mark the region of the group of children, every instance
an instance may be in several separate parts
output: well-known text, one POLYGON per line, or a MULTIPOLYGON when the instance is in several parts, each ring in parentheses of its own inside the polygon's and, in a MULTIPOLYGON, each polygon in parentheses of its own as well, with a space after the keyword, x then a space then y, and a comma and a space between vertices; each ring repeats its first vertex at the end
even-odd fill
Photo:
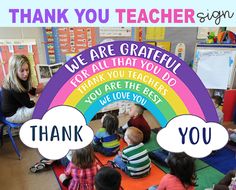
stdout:
MULTIPOLYGON (((111 114, 106 114, 101 118, 102 126, 95 135, 92 144, 82 149, 76 150, 72 152, 72 157, 69 156, 61 159, 61 163, 66 167, 65 171, 59 178, 63 185, 67 186, 69 190, 80 189, 93 189, 106 190, 110 189, 115 190, 120 188, 121 175, 112 167, 116 167, 124 171, 129 176, 135 178, 140 178, 149 175, 151 168, 151 161, 143 143, 145 134, 147 138, 145 141, 150 140, 150 132, 144 127, 149 127, 143 116, 143 107, 134 103, 131 109, 130 114, 131 118, 126 126, 119 131, 123 133, 124 140, 128 145, 120 152, 120 135, 118 135, 118 130, 119 122, 117 117, 111 114), (109 167, 100 169, 99 164, 95 161, 94 150, 106 156, 110 156, 115 155, 115 159, 107 162, 109 167), (135 124, 137 117, 139 121, 138 124, 145 123, 146 126, 141 125, 135 126, 129 126, 132 120, 135 124), (110 175, 105 176, 104 172, 110 175)), ((171 170, 170 174, 165 175, 158 187, 150 187, 153 189, 163 190, 167 189, 180 190, 193 190, 196 182, 194 160, 185 154, 183 153, 170 153, 167 159, 167 163, 171 170)), ((49 165, 53 162, 42 158, 42 161, 31 168, 31 171, 35 172, 41 170, 33 170, 41 164, 47 163, 49 165)))
MULTIPOLYGON (((81 149, 73 151, 64 158, 59 161, 66 167, 65 171, 60 177, 60 181, 71 190, 80 189, 95 190, 106 190, 110 189, 117 190, 120 188, 121 180, 121 174, 111 167, 100 167, 96 161, 94 151, 99 152, 106 156, 115 156, 114 160, 110 161, 108 165, 114 167, 118 167, 131 177, 138 178, 147 176, 150 172, 151 168, 150 166, 151 162, 148 153, 143 144, 149 141, 151 133, 150 127, 143 116, 144 107, 134 104, 129 113, 130 119, 125 125, 119 128, 119 122, 117 117, 111 114, 105 114, 101 120, 103 125, 97 132, 91 145, 81 149), (120 151, 120 137, 124 137, 124 141, 127 143, 127 147, 120 151)), ((34 110, 35 102, 31 101, 28 93, 35 95, 36 89, 31 87, 31 76, 30 63, 27 57, 23 55, 13 55, 9 62, 9 72, 3 84, 1 91, 1 99, 2 105, 1 110, 8 121, 16 123, 23 123, 31 118, 34 110)), ((190 157, 183 153, 169 153, 166 162, 170 169, 170 173, 165 175, 158 186, 151 187, 150 189, 167 190, 193 190, 196 184, 196 177, 195 173, 194 160, 190 157)), ((36 172, 53 163, 53 160, 42 159, 40 162, 31 167, 31 172, 36 172)), ((213 97, 220 123, 223 119, 223 113, 219 108, 223 100, 218 97, 213 97)), ((236 142, 236 130, 230 130, 234 133, 230 134, 230 139, 236 142)), ((215 187, 220 189, 222 183, 215 187)), ((233 176, 236 175, 234 170, 233 176)))
POLYGON ((105 114, 101 120, 103 127, 98 130, 94 137, 93 144, 94 150, 106 156, 110 156, 118 154, 115 158, 111 163, 113 163, 120 168, 126 173, 130 176, 135 177, 139 177, 147 175, 150 171, 150 164, 151 162, 149 158, 147 150, 144 147, 143 143, 148 141, 150 138, 151 131, 150 127, 144 118, 143 115, 144 108, 138 104, 134 104, 131 108, 129 114, 131 118, 126 125, 119 130, 122 136, 124 135, 124 140, 129 145, 120 152, 120 145, 119 141, 120 137, 118 134, 118 127, 119 123, 117 117, 110 114, 105 114))
MULTIPOLYGON (((94 153, 93 149, 91 145, 84 148, 74 151, 73 154, 72 159, 66 168, 64 173, 60 175, 59 180, 70 190, 95 190, 119 190, 121 183, 121 177, 120 173, 116 170, 110 167, 100 167, 94 158, 94 153)), ((170 168, 170 173, 165 175, 161 180, 159 186, 155 186, 148 188, 151 190, 194 190, 196 183, 195 167, 194 163, 194 159, 190 157, 184 153, 170 153, 167 158, 166 162, 170 168)), ((129 172, 128 174, 134 177, 143 177, 147 175, 137 175, 135 170, 132 170, 134 164, 139 165, 139 160, 142 159, 135 154, 137 158, 126 160, 130 164, 124 165, 118 163, 120 162, 116 162, 119 167, 125 172, 129 172), (133 171, 135 175, 131 175, 133 171)), ((125 151, 126 150, 133 147, 128 145, 128 147, 124 149, 122 154, 130 153, 125 151)), ((149 167, 144 166, 142 171, 150 171, 149 167)), ((149 165, 150 161, 151 160, 147 159, 146 165, 149 165)), ((145 156, 148 157, 145 150, 144 151, 145 156)), ((127 132, 131 131, 127 128, 127 132)), ((142 165, 144 161, 142 161, 141 164, 142 165)))
POLYGON ((86 147, 75 151, 73 151, 71 160, 66 167, 65 172, 60 175, 59 179, 64 186, 68 188, 68 190, 107 190, 111 189, 118 190, 120 189, 121 180, 121 176, 119 172, 112 168, 108 167, 100 167, 100 166, 95 159, 95 156, 93 148, 91 144, 86 147))
POLYGON ((88 145, 87 147, 74 151, 72 155, 72 159, 67 166, 64 173, 60 175, 59 179, 62 183, 64 186, 68 187, 68 190, 106 190, 111 189, 118 190, 120 189, 121 177, 120 173, 118 172, 114 169, 113 168, 105 167, 100 168, 100 165, 96 162, 95 157, 94 151, 92 145, 88 145))
MULTIPOLYGON (((219 123, 223 124, 221 123, 223 123, 223 119, 224 115, 221 109, 220 108, 222 105, 222 98, 219 96, 213 96, 212 99, 216 109, 217 114, 219 121, 219 123)), ((236 145, 236 129, 228 128, 229 134, 229 141, 233 142, 231 143, 235 145, 236 145)))
MULTIPOLYGON (((127 174, 132 177, 143 177, 149 174, 150 170, 150 164, 151 162, 147 151, 144 147, 143 140, 144 142, 144 134, 141 130, 149 133, 145 133, 146 137, 145 141, 150 140, 150 128, 143 116, 142 116, 144 108, 140 105, 134 104, 131 109, 130 114, 131 118, 128 123, 129 123, 131 119, 135 123, 137 118, 141 123, 147 124, 145 126, 141 125, 136 126, 132 126, 125 128, 125 132, 122 130, 124 136, 124 140, 129 145, 120 152, 120 135, 118 134, 118 130, 119 122, 117 116, 108 113, 103 116, 101 120, 102 126, 96 133, 93 140, 92 144, 82 149, 74 151, 73 150, 71 155, 70 153, 59 161, 66 167, 65 173, 59 177, 63 184, 67 186, 69 185, 69 190, 72 190, 77 188, 82 189, 93 189, 92 183, 96 174, 99 170, 99 166, 94 158, 94 151, 99 152, 106 156, 111 156, 116 155, 114 160, 108 163, 110 167, 115 165, 121 169, 127 174), (148 130, 145 129, 147 126, 148 130)), ((55 161, 52 160, 43 159, 30 168, 31 172, 36 172, 41 170, 50 165, 55 161)))

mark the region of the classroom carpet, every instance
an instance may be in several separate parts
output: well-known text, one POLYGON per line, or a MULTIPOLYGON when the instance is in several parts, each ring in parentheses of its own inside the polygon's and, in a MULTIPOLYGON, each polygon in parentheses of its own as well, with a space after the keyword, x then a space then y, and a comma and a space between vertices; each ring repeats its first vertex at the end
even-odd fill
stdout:
POLYGON ((67 190, 67 187, 63 186, 59 179, 59 176, 63 173, 64 173, 65 168, 63 167, 65 166, 53 164, 52 168, 57 180, 59 185, 61 189, 62 190, 67 190))
MULTIPOLYGON (((213 185, 219 182, 224 176, 225 175, 214 168, 208 165, 204 168, 199 169, 201 170, 196 170, 197 180, 197 187, 196 185, 195 190, 205 190, 203 189, 207 188, 213 187, 213 185)), ((163 166, 157 166, 159 167, 168 174, 170 172, 169 168, 162 165, 163 166)))
MULTIPOLYGON (((143 178, 135 179, 130 177, 122 171, 118 169, 122 176, 122 181, 121 186, 126 190, 126 189, 129 190, 133 189, 138 190, 143 190, 153 185, 158 185, 161 179, 165 174, 162 169, 159 168, 153 164, 151 164, 151 171, 149 175, 143 178)), ((157 144, 156 138, 156 134, 153 132, 152 131, 151 136, 149 142, 145 143, 144 146, 149 152, 161 147, 157 144)), ((109 160, 114 160, 114 156, 107 157, 97 152, 95 154, 97 160, 99 160, 102 165, 106 165, 109 160)), ((122 138, 120 141, 120 147, 121 151, 124 147, 128 146, 127 145, 122 138)))
MULTIPOLYGON (((63 172, 64 174, 65 167, 63 165, 59 164, 53 164, 52 169, 54 173, 59 185, 61 190, 67 190, 67 187, 63 186, 64 185, 60 182, 59 177, 63 172)), ((97 159, 98 163, 101 163, 98 161, 97 159)))
POLYGON ((235 169, 236 169, 236 156, 234 151, 226 147, 225 147, 221 149, 204 158, 200 159, 203 161, 221 172, 225 174, 229 172, 230 170, 235 169))
MULTIPOLYGON (((117 169, 120 173, 122 177, 122 180, 121 185, 122 189, 129 190, 135 189, 136 190, 142 190, 146 189, 151 186, 159 184, 161 179, 165 174, 162 170, 156 167, 155 165, 151 164, 151 170, 149 175, 143 178, 139 178, 137 179, 129 177, 129 176, 119 169, 117 169)), ((61 190, 66 190, 68 189, 64 186, 62 184, 59 180, 59 176, 63 173, 65 168, 61 165, 54 165, 52 169, 53 169, 55 175, 60 186, 61 190)))
MULTIPOLYGON (((150 140, 146 143, 145 142, 144 146, 147 150, 149 152, 160 148, 160 147, 157 142, 156 139, 156 135, 153 131, 151 134, 150 140)), ((95 153, 96 157, 103 165, 107 164, 107 161, 112 160, 113 160, 115 156, 112 156, 108 157, 103 155, 99 153, 95 153)), ((120 139, 120 150, 121 150, 125 147, 127 146, 126 142, 122 139, 120 139)))
POLYGON ((236 154, 236 143, 230 141, 229 143, 228 141, 227 148, 228 148, 235 152, 236 154))
POLYGON ((195 189, 196 190, 204 190, 206 188, 212 188, 214 184, 217 184, 224 176, 225 175, 214 168, 210 166, 203 169, 201 169, 196 172, 197 176, 197 185, 195 189))
MULTIPOLYGON (((230 149, 228 146, 220 150, 219 150, 207 157, 202 159, 196 159, 195 162, 197 178, 197 185, 196 190, 202 190, 206 188, 210 188, 225 176, 223 175, 236 167, 235 151, 230 149)), ((170 172, 169 168, 159 163, 152 160, 151 171, 149 175, 143 178, 135 179, 128 176, 122 171, 120 169, 116 169, 121 173, 122 181, 121 185, 123 189, 128 190, 133 190, 131 189, 139 190, 143 190, 153 185, 158 185, 161 179, 165 174, 170 172)), ((148 152, 156 150, 161 150, 161 148, 158 144, 156 140, 156 133, 152 131, 150 141, 144 145, 148 152)), ((102 165, 107 165, 107 160, 113 160, 115 156, 107 157, 99 153, 95 153, 96 158, 98 162, 102 165)), ((63 166, 53 165, 53 170, 58 180, 59 175, 64 172, 63 166)), ((120 141, 120 149, 122 150, 127 145, 122 138, 120 141)), ((58 181, 62 190, 66 190, 66 188, 58 181)))
POLYGON ((121 186, 126 190, 144 190, 149 188, 150 186, 157 185, 159 184, 161 179, 165 174, 164 172, 153 164, 151 164, 151 170, 149 175, 143 178, 141 178, 135 179, 130 177, 122 171, 120 169, 119 172, 121 173, 122 179, 121 186))
MULTIPOLYGON (((209 165, 202 161, 198 159, 195 160, 195 165, 196 171, 198 171, 206 168, 210 166, 209 165)), ((153 159, 152 161, 155 165, 161 169, 166 173, 169 173, 170 171, 169 167, 168 167, 164 165, 154 161, 153 159)))
MULTIPOLYGON (((151 164, 151 171, 149 175, 143 178, 135 179, 128 176, 124 172, 119 169, 116 169, 121 173, 122 177, 122 181, 121 186, 125 189, 129 190, 130 189, 141 190, 146 189, 151 186, 159 184, 159 183, 161 179, 165 174, 164 172, 153 164, 151 164)), ((146 143, 144 145, 147 150, 150 151, 154 150, 160 147, 157 143, 156 138, 156 134, 152 132, 151 135, 150 141, 146 143)), ((67 188, 63 186, 59 180, 59 178, 60 174, 64 172, 64 167, 60 165, 53 165, 53 170, 55 175, 62 190, 66 190, 67 188)), ((107 157, 99 153, 95 153, 96 158, 98 162, 102 165, 107 165, 107 161, 109 160, 113 160, 115 156, 107 157)), ((121 151, 124 147, 128 146, 127 145, 122 138, 120 141, 120 147, 121 151)))

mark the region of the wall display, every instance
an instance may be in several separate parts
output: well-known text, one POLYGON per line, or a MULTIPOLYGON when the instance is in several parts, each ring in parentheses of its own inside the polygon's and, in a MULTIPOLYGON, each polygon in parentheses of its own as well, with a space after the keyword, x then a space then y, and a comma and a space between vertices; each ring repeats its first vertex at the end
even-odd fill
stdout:
POLYGON ((134 30, 134 37, 135 41, 142 42, 143 40, 143 28, 141 27, 135 27, 134 30))
POLYGON ((165 38, 165 27, 147 27, 146 30, 146 40, 164 40, 165 38))
POLYGON ((185 49, 186 51, 185 44, 183 43, 178 43, 176 46, 175 51, 175 55, 179 57, 180 59, 184 60, 185 58, 185 49))
POLYGON ((56 62, 55 47, 53 33, 53 28, 51 27, 47 27, 45 28, 44 29, 44 34, 45 46, 47 57, 47 62, 50 63, 54 63, 56 62))
POLYGON ((165 50, 170 52, 171 48, 171 42, 164 42, 150 41, 145 41, 146 43, 151 45, 159 47, 165 50))
POLYGON ((35 65, 37 65, 39 62, 39 57, 35 39, 0 39, 0 85, 2 85, 4 79, 8 72, 8 63, 11 56, 15 54, 23 54, 27 56, 31 64, 32 76, 31 74, 33 86, 37 87, 36 86, 38 85, 37 74, 36 76, 35 65))
POLYGON ((74 53, 78 53, 85 50, 86 49, 96 45, 96 39, 95 28, 91 27, 60 27, 54 28, 56 27, 46 27, 48 28, 43 28, 44 32, 45 47, 46 49, 48 64, 65 61, 66 59, 66 54, 74 53))
POLYGON ((58 29, 58 35, 60 43, 60 47, 61 51, 63 54, 70 53, 78 53, 82 51, 95 45, 96 44, 95 35, 95 28, 89 27, 62 27, 64 28, 60 27, 58 29))
POLYGON ((131 37, 132 31, 131 27, 100 27, 99 29, 99 33, 100 37, 131 37))
POLYGON ((170 53, 171 47, 171 42, 157 42, 157 45, 156 46, 166 50, 167 51, 169 51, 170 53))

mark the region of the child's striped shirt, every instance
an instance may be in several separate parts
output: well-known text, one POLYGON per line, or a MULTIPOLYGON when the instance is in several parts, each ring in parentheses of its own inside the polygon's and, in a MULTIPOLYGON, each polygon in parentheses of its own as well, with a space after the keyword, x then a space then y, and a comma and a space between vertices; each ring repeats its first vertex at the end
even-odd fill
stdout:
POLYGON ((122 160, 126 163, 127 163, 128 174, 131 176, 135 177, 139 177, 144 176, 148 174, 150 170, 150 166, 151 162, 147 151, 144 147, 144 145, 145 144, 141 143, 137 145, 131 145, 123 149, 122 154, 122 160))
POLYGON ((103 128, 100 128, 97 132, 94 137, 93 144, 97 144, 102 143, 102 146, 106 152, 112 152, 117 150, 118 152, 120 144, 118 137, 118 135, 117 134, 113 134, 111 135, 107 132, 105 128, 101 127, 103 128))

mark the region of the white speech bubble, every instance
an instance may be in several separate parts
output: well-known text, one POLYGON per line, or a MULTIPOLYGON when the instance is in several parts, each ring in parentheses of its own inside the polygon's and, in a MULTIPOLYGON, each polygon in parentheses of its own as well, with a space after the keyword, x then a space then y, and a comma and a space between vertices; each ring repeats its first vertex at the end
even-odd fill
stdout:
POLYGON ((84 116, 76 109, 72 107, 66 106, 58 106, 53 108, 46 112, 42 119, 34 119, 30 120, 23 124, 20 130, 20 137, 23 143, 28 146, 32 148, 38 148, 40 154, 46 158, 55 160, 63 157, 67 154, 70 149, 79 149, 84 147, 91 143, 93 139, 94 135, 93 131, 86 123, 84 116))
POLYGON ((172 119, 167 125, 167 126, 160 131, 157 136, 157 141, 161 147, 171 152, 184 152, 190 156, 197 158, 201 158, 206 156, 210 154, 213 150, 217 150, 225 146, 228 141, 228 133, 226 129, 221 125, 217 123, 211 122, 207 123, 199 117, 191 115, 182 115, 172 119))

